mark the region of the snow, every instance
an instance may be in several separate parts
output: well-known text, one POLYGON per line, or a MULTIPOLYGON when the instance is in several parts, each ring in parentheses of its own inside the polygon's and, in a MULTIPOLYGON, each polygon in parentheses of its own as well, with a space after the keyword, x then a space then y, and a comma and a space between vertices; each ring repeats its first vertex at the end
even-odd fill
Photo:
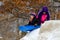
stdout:
POLYGON ((28 34, 19 40, 60 40, 60 20, 49 20, 51 21, 47 21, 43 24, 42 24, 41 28, 39 28, 35 30, 30 33, 26 33, 28 34))
POLYGON ((31 32, 27 33, 28 34, 21 39, 19 40, 38 40, 39 34, 39 32, 40 28, 37 29, 31 32), (36 37, 38 38, 35 38, 36 37))
POLYGON ((0 1, 0 6, 4 5, 4 3, 0 1))

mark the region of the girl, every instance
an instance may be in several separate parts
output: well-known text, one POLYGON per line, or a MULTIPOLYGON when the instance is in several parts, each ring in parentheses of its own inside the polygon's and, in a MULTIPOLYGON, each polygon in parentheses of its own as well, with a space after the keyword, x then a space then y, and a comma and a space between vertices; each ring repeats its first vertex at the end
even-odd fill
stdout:
POLYGON ((38 25, 40 25, 45 22, 45 21, 50 20, 50 16, 48 10, 48 9, 45 5, 42 9, 42 10, 38 15, 38 21, 39 19, 38 25))

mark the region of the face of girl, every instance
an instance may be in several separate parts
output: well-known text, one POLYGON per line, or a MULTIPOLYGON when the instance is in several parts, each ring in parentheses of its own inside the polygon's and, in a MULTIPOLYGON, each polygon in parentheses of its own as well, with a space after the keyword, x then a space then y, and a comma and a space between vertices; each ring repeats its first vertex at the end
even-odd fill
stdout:
POLYGON ((46 12, 43 12, 43 14, 46 14, 46 12))

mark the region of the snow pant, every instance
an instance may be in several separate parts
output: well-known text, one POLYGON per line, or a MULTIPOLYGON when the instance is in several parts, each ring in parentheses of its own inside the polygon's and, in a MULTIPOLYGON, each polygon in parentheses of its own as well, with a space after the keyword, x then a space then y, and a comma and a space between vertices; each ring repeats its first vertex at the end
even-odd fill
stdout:
POLYGON ((38 28, 40 28, 40 26, 39 25, 33 26, 35 25, 25 25, 23 26, 19 26, 18 29, 23 32, 25 32, 30 31, 30 32, 38 28))

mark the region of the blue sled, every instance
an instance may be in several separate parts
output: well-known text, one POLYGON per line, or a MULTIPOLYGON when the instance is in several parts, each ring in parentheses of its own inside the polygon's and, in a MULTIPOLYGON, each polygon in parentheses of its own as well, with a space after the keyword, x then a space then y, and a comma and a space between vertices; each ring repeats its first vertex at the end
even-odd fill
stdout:
POLYGON ((19 26, 18 29, 23 32, 25 32, 30 31, 30 32, 38 28, 40 28, 40 26, 39 25, 33 26, 35 25, 25 25, 23 26, 19 26))

